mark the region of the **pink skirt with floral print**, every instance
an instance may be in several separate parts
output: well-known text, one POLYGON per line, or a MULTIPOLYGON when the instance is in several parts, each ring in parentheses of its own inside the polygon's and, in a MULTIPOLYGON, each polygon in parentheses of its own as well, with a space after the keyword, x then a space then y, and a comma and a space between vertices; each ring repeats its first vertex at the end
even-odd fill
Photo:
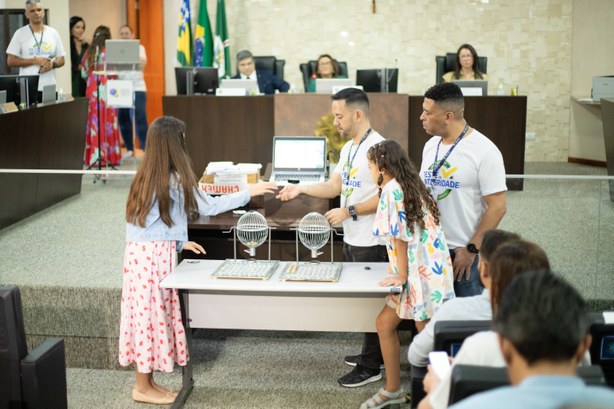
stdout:
POLYGON ((174 270, 176 255, 176 245, 174 241, 151 241, 149 242, 128 242, 125 250, 121 304, 121 315, 119 345, 119 363, 124 367, 136 362, 137 370, 142 373, 149 373, 153 371, 172 372, 175 363, 182 366, 187 364, 188 354, 185 331, 181 317, 178 290, 160 288, 160 282, 174 270))

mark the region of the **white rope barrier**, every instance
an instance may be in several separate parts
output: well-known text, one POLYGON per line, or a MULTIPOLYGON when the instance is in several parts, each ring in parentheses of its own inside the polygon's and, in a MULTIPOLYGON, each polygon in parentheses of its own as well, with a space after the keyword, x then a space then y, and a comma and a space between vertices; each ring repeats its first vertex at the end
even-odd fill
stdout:
MULTIPOLYGON (((57 169, 0 169, 0 173, 13 174, 61 174, 104 175, 108 176, 117 175, 135 175, 137 170, 114 170, 110 169, 92 170, 79 170, 57 169)), ((599 180, 603 181, 608 180, 614 180, 614 176, 598 175, 556 175, 534 174, 507 174, 505 178, 512 179, 538 179, 561 180, 599 180)))
POLYGON ((78 174, 89 175, 87 174, 96 175, 135 175, 137 170, 113 170, 109 169, 93 170, 79 170, 57 169, 0 169, 0 173, 19 174, 78 174))

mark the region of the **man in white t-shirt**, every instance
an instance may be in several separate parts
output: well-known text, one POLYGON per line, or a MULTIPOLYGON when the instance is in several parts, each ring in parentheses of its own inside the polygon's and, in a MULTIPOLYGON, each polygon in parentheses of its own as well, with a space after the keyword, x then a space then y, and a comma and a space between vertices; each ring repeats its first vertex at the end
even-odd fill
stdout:
MULTIPOLYGON (((344 237, 343 253, 345 262, 362 262, 366 261, 387 262, 386 248, 383 242, 371 233, 378 201, 378 188, 371 177, 368 169, 367 152, 370 147, 385 139, 372 129, 369 120, 369 101, 367 95, 361 90, 354 88, 346 88, 332 96, 332 112, 334 116, 334 123, 341 135, 350 139, 340 151, 340 159, 333 173, 327 181, 318 184, 306 185, 287 185, 279 193, 277 197, 283 201, 291 200, 301 194, 322 198, 334 198, 340 195, 340 207, 328 211, 325 215, 331 225, 343 223, 344 237)), ((345 358, 347 363, 355 368, 338 380, 341 385, 347 387, 358 387, 382 379, 380 367, 383 362, 377 333, 366 333, 363 342, 362 354, 345 358)))
POLYGON ((25 15, 28 20, 29 24, 17 30, 13 36, 6 51, 7 55, 7 66, 12 67, 19 67, 19 75, 39 75, 38 91, 42 92, 44 85, 56 84, 55 74, 54 70, 63 66, 65 53, 59 34, 55 29, 43 24, 45 12, 40 0, 26 0, 25 5, 25 15))
POLYGON ((455 83, 443 83, 431 87, 425 94, 422 113, 420 118, 427 133, 434 136, 425 144, 420 172, 427 187, 431 189, 440 211, 442 223, 452 258, 455 278, 454 287, 457 297, 479 295, 483 289, 479 281, 478 256, 484 233, 488 230, 496 229, 506 211, 506 191, 505 170, 502 156, 498 148, 485 136, 475 129, 471 128, 464 118, 464 98, 460 89, 455 83))

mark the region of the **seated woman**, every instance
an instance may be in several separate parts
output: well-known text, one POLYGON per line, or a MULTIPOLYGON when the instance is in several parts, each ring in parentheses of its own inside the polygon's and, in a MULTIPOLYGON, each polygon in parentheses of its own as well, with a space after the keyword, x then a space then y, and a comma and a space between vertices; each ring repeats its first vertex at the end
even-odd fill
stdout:
POLYGON ((455 71, 451 71, 444 74, 442 78, 444 82, 451 82, 454 80, 478 80, 480 79, 487 80, 488 78, 487 74, 481 72, 478 65, 478 55, 474 47, 469 44, 462 44, 457 51, 457 62, 455 71))
POLYGON ((309 81, 308 86, 307 92, 312 93, 316 92, 316 79, 321 78, 346 78, 339 75, 339 70, 337 62, 328 54, 324 54, 320 56, 319 55, 316 65, 315 71, 309 81))

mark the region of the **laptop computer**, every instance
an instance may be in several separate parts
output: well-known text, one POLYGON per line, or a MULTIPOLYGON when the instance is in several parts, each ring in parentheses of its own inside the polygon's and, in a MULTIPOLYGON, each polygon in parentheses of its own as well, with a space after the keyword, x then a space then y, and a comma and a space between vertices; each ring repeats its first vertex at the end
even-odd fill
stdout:
POLYGON ((219 88, 226 89, 245 89, 245 95, 257 95, 260 93, 258 83, 256 79, 222 79, 219 88))
POLYGON ((315 92, 318 93, 332 94, 334 89, 337 91, 341 89, 351 87, 354 85, 352 80, 344 78, 315 78, 315 92))
POLYGON ((453 84, 454 83, 460 87, 463 94, 463 96, 487 96, 488 92, 488 80, 453 80, 453 84))
POLYGON ((139 48, 140 40, 112 40, 110 39, 105 41, 106 63, 114 67, 119 70, 128 70, 133 69, 132 65, 140 63, 140 46, 139 48))
POLYGON ((312 184, 321 182, 325 180, 326 168, 326 138, 313 136, 277 136, 273 138, 273 149, 272 172, 269 181, 282 185, 290 183, 312 184))

